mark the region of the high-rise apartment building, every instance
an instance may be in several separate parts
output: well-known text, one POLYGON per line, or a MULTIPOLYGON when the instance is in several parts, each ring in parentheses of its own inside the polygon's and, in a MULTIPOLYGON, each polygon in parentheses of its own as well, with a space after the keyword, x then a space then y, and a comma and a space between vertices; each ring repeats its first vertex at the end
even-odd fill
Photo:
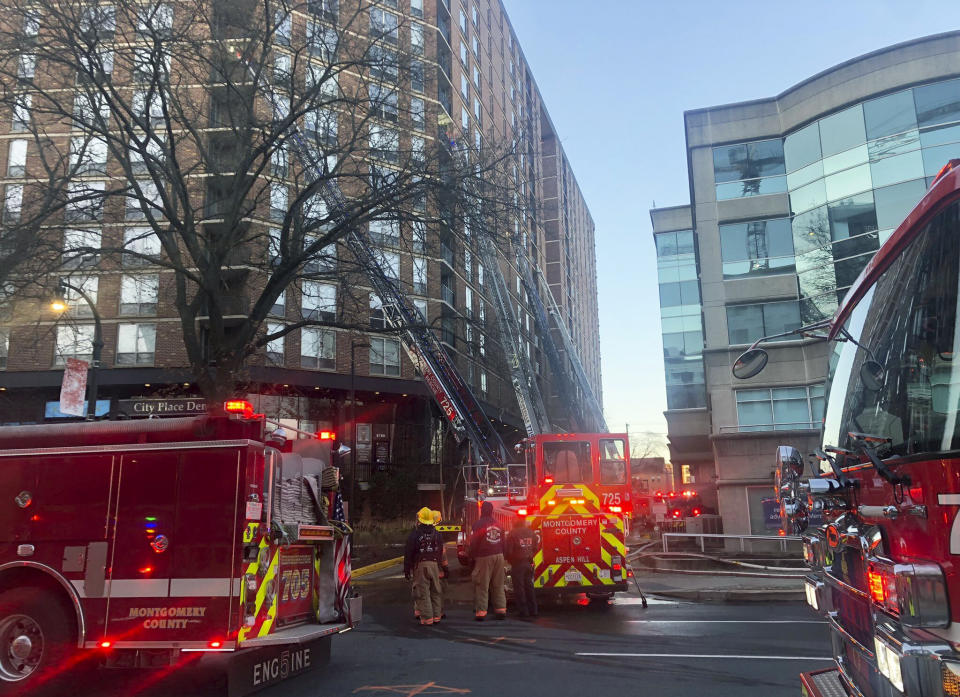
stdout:
MULTIPOLYGON (((62 419, 57 400, 66 357, 91 358, 96 314, 103 329, 98 412, 140 416, 148 409, 189 411, 198 392, 184 345, 184 325, 177 310, 180 288, 146 206, 130 204, 132 181, 151 188, 146 199, 171 193, 149 182, 151 146, 193 168, 183 200, 199 204, 187 222, 214 236, 230 210, 232 145, 223 135, 245 109, 255 114, 271 106, 258 94, 223 90, 211 68, 209 80, 183 86, 199 72, 163 56, 164 38, 242 40, 245 27, 269 15, 269 57, 258 63, 278 86, 324 80, 327 107, 308 111, 298 122, 305 136, 334 147, 359 134, 362 147, 324 165, 331 173, 350 159, 364 159, 363 177, 382 182, 404 170, 416 180, 418 156, 438 150, 453 124, 459 143, 477 153, 507 153, 497 165, 512 191, 496 222, 545 274, 599 395, 599 342, 592 220, 504 8, 498 0, 402 0, 362 1, 175 0, 143 3, 90 1, 92 24, 83 35, 96 43, 97 70, 63 74, 68 65, 30 47, 64 31, 62 17, 44 13, 44 1, 29 18, 12 11, 1 19, 11 89, 18 95, 0 125, 5 221, 15 226, 33 205, 29 193, 42 173, 37 132, 60 143, 75 167, 62 211, 45 219, 42 227, 70 261, 51 275, 68 281, 66 318, 54 317, 39 300, 17 302, 0 329, 0 412, 3 423, 62 419), (212 153, 164 150, 185 128, 172 128, 167 139, 121 152, 86 130, 81 118, 55 118, 42 94, 55 89, 78 115, 98 114, 88 95, 90 83, 101 80, 122 95, 128 89, 151 126, 164 130, 162 99, 144 88, 137 61, 162 74, 164 95, 188 88, 198 111, 190 124, 212 153), (331 48, 377 59, 364 68, 343 59, 331 77, 331 48), (364 113, 346 94, 370 94, 364 113)), ((266 415, 304 429, 348 429, 351 382, 356 389, 359 464, 434 466, 449 458, 442 421, 396 337, 386 333, 378 299, 361 273, 337 271, 352 262, 343 244, 326 249, 297 274, 269 310, 263 331, 271 335, 296 326, 251 354, 243 365, 243 389, 266 415)), ((413 200, 411 215, 365 222, 383 264, 393 272, 507 438, 522 435, 523 426, 505 362, 490 287, 467 216, 423 222, 436 204, 413 200)), ((216 318, 199 310, 195 324, 202 340, 216 323, 227 334, 244 326, 264 286, 272 260, 283 258, 286 230, 304 185, 293 147, 271 155, 267 166, 252 173, 260 194, 238 222, 267 242, 236 250, 222 294, 229 299, 216 318)), ((502 244, 499 259, 523 345, 547 394, 552 380, 529 303, 517 273, 513 246, 502 244)), ((122 116, 100 109, 106 130, 123 123, 122 116)), ((302 211, 324 209, 324 201, 307 202, 302 211)))
POLYGON ((844 294, 879 247, 924 194, 932 177, 950 159, 960 155, 960 33, 952 32, 889 47, 833 67, 771 98, 689 111, 684 114, 691 197, 691 205, 651 210, 660 279, 660 296, 668 404, 667 418, 672 463, 689 466, 704 500, 718 507, 727 533, 776 534, 770 514, 776 446, 785 442, 812 453, 823 415, 829 346, 813 340, 790 336, 771 344, 768 368, 749 381, 734 380, 730 369, 738 354, 759 337, 788 331, 832 315, 844 294))

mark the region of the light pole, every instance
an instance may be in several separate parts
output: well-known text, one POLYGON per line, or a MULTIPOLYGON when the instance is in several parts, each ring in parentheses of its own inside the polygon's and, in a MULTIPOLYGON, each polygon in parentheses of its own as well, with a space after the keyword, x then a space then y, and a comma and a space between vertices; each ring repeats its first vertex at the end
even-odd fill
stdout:
POLYGON ((357 459, 358 455, 357 446, 357 431, 355 401, 355 350, 358 348, 370 348, 369 342, 359 342, 351 340, 351 347, 350 376, 350 394, 351 449, 351 485, 350 498, 351 516, 352 522, 359 519, 360 512, 358 510, 356 520, 352 515, 352 510, 355 505, 355 495, 357 483, 357 459))
POLYGON ((92 357, 91 364, 88 370, 87 391, 88 399, 86 420, 94 420, 96 415, 96 405, 98 393, 98 373, 103 345, 101 317, 96 307, 96 303, 79 287, 60 278, 57 294, 51 303, 51 307, 54 311, 63 312, 69 307, 65 296, 68 289, 74 291, 84 300, 91 310, 94 320, 94 335, 92 345, 92 357))

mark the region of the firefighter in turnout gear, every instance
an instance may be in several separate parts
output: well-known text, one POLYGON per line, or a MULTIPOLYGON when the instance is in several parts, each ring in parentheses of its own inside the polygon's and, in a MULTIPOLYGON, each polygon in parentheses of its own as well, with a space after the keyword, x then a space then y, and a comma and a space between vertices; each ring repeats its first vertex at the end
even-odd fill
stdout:
POLYGON ((536 552, 537 544, 535 533, 526 525, 526 519, 522 517, 515 522, 513 530, 508 534, 505 547, 505 558, 510 565, 513 584, 513 593, 518 615, 522 618, 538 616, 538 609, 534 591, 534 569, 533 558, 536 552))
POLYGON ((474 588, 475 619, 482 622, 488 614, 488 599, 492 602, 495 619, 505 619, 506 613, 504 556, 504 532, 493 516, 493 505, 488 501, 484 501, 481 506, 481 516, 473 527, 469 543, 469 556, 474 562, 472 577, 474 588))
POLYGON ((415 613, 422 625, 430 625, 440 622, 443 613, 442 602, 442 591, 440 581, 441 569, 445 577, 448 568, 443 541, 441 536, 434 526, 434 515, 431 509, 424 507, 417 514, 418 524, 407 539, 404 561, 404 574, 407 579, 413 578, 413 590, 415 613))

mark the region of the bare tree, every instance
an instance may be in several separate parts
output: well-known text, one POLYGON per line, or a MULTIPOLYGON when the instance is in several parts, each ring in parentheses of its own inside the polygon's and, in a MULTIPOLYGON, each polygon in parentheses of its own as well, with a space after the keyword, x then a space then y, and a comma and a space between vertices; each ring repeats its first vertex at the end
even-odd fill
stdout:
POLYGON ((382 266, 396 268, 395 247, 424 252, 428 241, 468 234, 502 234, 493 222, 523 207, 506 175, 514 144, 450 142, 450 119, 438 120, 429 102, 398 86, 402 80, 437 91, 413 40, 410 51, 400 51, 398 37, 408 30, 365 0, 339 5, 333 0, 179 0, 172 2, 61 0, 9 0, 0 11, 0 103, 19 120, 29 144, 22 212, 28 239, 68 265, 136 267, 150 290, 159 282, 160 302, 168 302, 178 318, 190 369, 206 396, 218 399, 234 390, 254 355, 296 328, 319 327, 312 341, 323 352, 323 326, 370 330, 370 303, 362 265, 340 242, 359 231, 377 242, 382 266), (298 306, 268 326, 268 319, 285 299, 298 306))

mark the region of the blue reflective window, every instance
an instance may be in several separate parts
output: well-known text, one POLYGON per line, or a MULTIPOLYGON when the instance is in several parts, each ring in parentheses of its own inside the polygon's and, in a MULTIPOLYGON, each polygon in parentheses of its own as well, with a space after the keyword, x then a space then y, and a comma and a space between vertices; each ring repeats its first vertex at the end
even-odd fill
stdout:
POLYGON ((822 150, 824 157, 842 152, 865 142, 866 136, 862 105, 858 105, 825 118, 820 121, 820 134, 822 150))
POLYGON ((951 80, 913 89, 918 124, 921 128, 960 121, 960 80, 951 80))
POLYGON ((786 192, 786 176, 773 176, 760 179, 756 179, 716 184, 716 200, 725 200, 737 198, 786 192))
POLYGON ((863 106, 864 117, 867 139, 870 140, 904 132, 916 128, 917 120, 912 91, 907 90, 866 102, 863 106))
POLYGON ((723 225, 719 228, 721 240, 721 255, 724 262, 765 259, 776 257, 793 256, 792 232, 789 217, 780 219, 762 220, 723 225))
POLYGON ((874 191, 876 215, 878 228, 882 230, 885 229, 896 228, 927 191, 924 179, 920 178, 913 181, 906 182, 892 186, 880 188, 874 191))
POLYGON ((715 147, 713 151, 715 182, 719 183, 758 178, 785 173, 783 143, 779 138, 769 140, 715 147))
POLYGON ((876 212, 874 207, 873 192, 862 194, 837 201, 828 205, 828 214, 832 241, 841 240, 868 232, 877 230, 876 212))
POLYGON ((788 172, 792 172, 820 160, 822 156, 819 123, 814 123, 787 136, 784 140, 784 153, 785 165, 788 172))

